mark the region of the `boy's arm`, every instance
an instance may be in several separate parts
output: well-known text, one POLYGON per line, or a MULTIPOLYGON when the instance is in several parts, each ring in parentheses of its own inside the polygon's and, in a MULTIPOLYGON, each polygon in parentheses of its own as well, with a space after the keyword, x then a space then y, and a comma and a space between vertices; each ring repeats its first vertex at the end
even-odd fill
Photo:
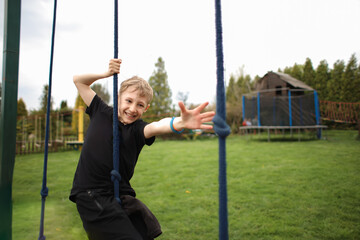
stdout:
MULTIPOLYGON (((179 102, 179 106, 181 111, 181 116, 175 118, 172 125, 174 129, 181 130, 185 128, 190 129, 212 129, 212 125, 205 125, 204 123, 208 122, 212 120, 215 114, 214 111, 201 113, 201 112, 208 104, 208 102, 204 103, 200 105, 196 108, 192 110, 188 110, 182 102, 179 102)), ((150 137, 168 133, 171 133, 172 131, 170 124, 171 124, 171 118, 164 118, 159 121, 151 123, 145 126, 144 131, 145 138, 150 138, 150 137)))
POLYGON ((78 90, 80 95, 87 106, 89 106, 90 105, 92 100, 96 94, 90 87, 93 82, 100 79, 109 77, 120 72, 120 68, 121 60, 119 59, 111 59, 109 63, 109 67, 108 71, 105 72, 100 74, 91 74, 75 75, 73 78, 74 83, 76 86, 78 90))

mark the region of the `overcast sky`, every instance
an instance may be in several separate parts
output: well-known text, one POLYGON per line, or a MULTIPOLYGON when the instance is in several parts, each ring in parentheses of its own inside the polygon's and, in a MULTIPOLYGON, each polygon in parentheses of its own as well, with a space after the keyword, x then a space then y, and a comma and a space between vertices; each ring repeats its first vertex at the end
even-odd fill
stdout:
MULTIPOLYGON (((360 0, 222 0, 225 77, 228 81, 230 74, 236 74, 243 65, 245 73, 253 77, 298 63, 303 64, 308 56, 311 60, 315 69, 321 60, 327 60, 330 68, 337 59, 347 61, 354 52, 360 61, 360 0)), ((154 70, 158 57, 163 57, 174 102, 178 91, 190 93, 188 102, 197 103, 205 101, 214 102, 216 90, 215 16, 213 0, 137 0, 127 1, 119 0, 119 57, 123 59, 120 82, 136 74, 148 80, 154 70)), ((74 74, 106 71, 109 59, 113 57, 113 1, 85 0, 58 0, 52 95, 56 109, 62 100, 66 100, 69 106, 74 106, 77 91, 71 80, 74 74)), ((44 85, 48 83, 53 5, 53 0, 22 0, 19 84, 18 98, 23 98, 28 109, 39 109, 40 102, 39 98, 44 85)), ((4 0, 0 0, 0 40, 3 47, 4 0)), ((112 93, 112 78, 100 81, 112 93)))

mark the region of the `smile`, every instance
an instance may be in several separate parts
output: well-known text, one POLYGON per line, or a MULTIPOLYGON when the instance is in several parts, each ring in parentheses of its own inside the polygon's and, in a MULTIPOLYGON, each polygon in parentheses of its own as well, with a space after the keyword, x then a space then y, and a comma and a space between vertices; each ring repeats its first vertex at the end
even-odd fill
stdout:
POLYGON ((130 118, 136 118, 136 114, 132 114, 125 112, 125 115, 130 118))

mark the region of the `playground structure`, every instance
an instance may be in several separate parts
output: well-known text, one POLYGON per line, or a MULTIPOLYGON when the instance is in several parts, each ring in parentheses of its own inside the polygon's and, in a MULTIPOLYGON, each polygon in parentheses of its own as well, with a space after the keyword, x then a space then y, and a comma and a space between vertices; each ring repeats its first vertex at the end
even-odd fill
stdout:
MULTIPOLYGON (((0 239, 12 240, 12 182, 15 158, 16 126, 16 111, 18 87, 19 59, 20 31, 21 0, 5 0, 4 29, 3 69, 2 88, 1 111, 0 127, 1 131, 0 136, 0 194, 1 198, 0 205, 0 239)), ((224 68, 222 30, 221 11, 221 4, 220 0, 215 0, 216 46, 217 72, 217 87, 216 94, 217 98, 216 115, 213 120, 214 124, 214 129, 219 138, 219 240, 228 240, 227 190, 226 177, 226 138, 230 133, 230 128, 226 123, 225 91, 224 86, 224 68)), ((49 134, 49 122, 50 110, 48 106, 46 120, 43 178, 43 182, 41 192, 42 200, 40 224, 39 240, 45 240, 44 231, 44 222, 45 200, 48 194, 47 181, 47 159, 49 134)), ((51 50, 49 78, 48 105, 50 107, 52 74, 56 17, 56 11, 57 1, 55 0, 54 5, 53 26, 51 50)), ((117 125, 117 74, 114 74, 114 115, 113 113, 114 121, 114 146, 118 146, 119 142, 117 125)), ((118 6, 117 0, 115 0, 114 30, 114 58, 117 58, 117 49, 118 35, 117 30, 118 14, 117 10, 118 6)), ((119 153, 117 147, 114 147, 114 172, 120 177, 117 166, 119 153)), ((117 193, 118 177, 115 177, 114 186, 115 199, 117 193)))
POLYGON ((283 135, 288 129, 292 136, 293 130, 297 130, 300 137, 300 131, 304 130, 308 131, 315 130, 318 138, 321 138, 322 132, 327 126, 321 125, 318 94, 315 90, 301 81, 288 75, 288 74, 270 71, 259 80, 256 86, 257 92, 253 92, 242 96, 242 115, 244 123, 239 132, 245 131, 246 135, 250 130, 261 132, 261 130, 267 130, 268 136, 268 141, 270 141, 270 130, 282 131, 283 135))
MULTIPOLYGON (((77 123, 78 127, 77 138, 71 133, 69 133, 69 127, 65 128, 65 122, 64 118, 71 116, 72 112, 69 111, 50 113, 49 135, 50 134, 48 146, 50 152, 73 149, 80 150, 83 144, 84 138, 84 107, 79 105, 79 108, 74 110, 74 111, 78 112, 78 119, 77 123)), ((16 154, 40 153, 44 151, 45 125, 45 120, 46 116, 43 114, 35 114, 37 115, 23 116, 18 118, 17 121, 16 150, 16 154)))
MULTIPOLYGON (((45 125, 45 114, 35 114, 37 115, 23 116, 18 118, 17 121, 16 148, 16 154, 24 154, 42 152, 44 151, 45 125)), ((74 137, 68 135, 68 133, 65 133, 65 122, 64 118, 71 116, 71 112, 67 111, 63 112, 57 112, 50 114, 50 127, 49 132, 50 134, 48 146, 50 151, 66 150, 71 148, 66 146, 65 142, 69 141, 74 140, 74 137)))
POLYGON ((320 139, 322 130, 328 127, 320 124, 320 115, 319 102, 317 92, 313 90, 282 88, 271 89, 243 95, 242 100, 242 114, 245 124, 239 129, 247 134, 249 130, 256 130, 260 133, 263 130, 267 130, 268 136, 268 141, 270 141, 270 130, 279 130, 284 133, 288 129, 292 135, 293 130, 297 130, 300 137, 300 130, 316 130, 317 137, 320 139), (286 91, 287 95, 278 94, 280 91, 286 91))
POLYGON ((79 106, 79 108, 74 111, 77 111, 79 113, 78 116, 78 137, 77 141, 72 140, 70 141, 66 141, 66 145, 70 146, 74 149, 77 150, 81 150, 84 140, 84 108, 83 106, 79 106))
POLYGON ((312 90, 304 91, 300 94, 292 94, 301 90, 283 89, 274 89, 272 90, 261 91, 244 95, 242 100, 243 102, 243 112, 244 126, 239 128, 243 133, 248 134, 250 130, 259 132, 264 129, 268 134, 268 139, 270 142, 270 131, 281 132, 290 131, 291 135, 293 130, 298 131, 299 141, 301 131, 316 131, 318 138, 321 138, 321 131, 328 127, 321 124, 321 120, 340 123, 357 124, 360 133, 360 103, 336 102, 330 101, 318 100, 316 91, 312 90), (273 93, 280 90, 288 90, 287 96, 279 96, 273 93))

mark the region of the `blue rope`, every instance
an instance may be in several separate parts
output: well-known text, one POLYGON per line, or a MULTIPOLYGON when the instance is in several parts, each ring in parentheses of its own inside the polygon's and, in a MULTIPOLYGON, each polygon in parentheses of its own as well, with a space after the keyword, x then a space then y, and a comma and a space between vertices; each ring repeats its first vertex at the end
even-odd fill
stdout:
MULTIPOLYGON (((320 125, 320 110, 319 105, 318 94, 316 90, 314 90, 314 95, 315 111, 316 121, 316 125, 320 125)), ((322 134, 322 130, 320 127, 317 131, 317 135, 318 139, 321 139, 322 134)))
MULTIPOLYGON (((111 178, 114 184, 114 196, 120 205, 121 203, 119 192, 119 185, 121 178, 119 171, 119 140, 118 117, 118 88, 117 90, 118 82, 118 75, 114 73, 113 80, 113 106, 114 104, 113 112, 113 168, 114 168, 111 172, 111 178)), ((114 58, 118 58, 118 0, 115 0, 114 3, 114 58)))
POLYGON ((213 120, 214 124, 214 129, 216 133, 219 137, 219 240, 228 240, 228 221, 227 198, 226 168, 226 138, 230 133, 230 128, 226 122, 226 104, 225 93, 224 78, 223 47, 222 34, 221 11, 221 0, 215 0, 216 34, 216 45, 217 67, 217 94, 216 115, 213 120))
POLYGON ((47 107, 46 120, 45 141, 44 158, 43 173, 43 177, 42 188, 40 193, 42 197, 41 213, 40 226, 39 236, 38 240, 44 240, 47 238, 43 235, 44 231, 44 222, 45 202, 46 198, 48 195, 49 190, 47 187, 47 169, 48 153, 49 131, 50 120, 51 100, 52 78, 53 60, 54 46, 55 36, 56 16, 57 0, 54 0, 53 20, 52 31, 51 54, 50 58, 49 81, 48 88, 47 107))

